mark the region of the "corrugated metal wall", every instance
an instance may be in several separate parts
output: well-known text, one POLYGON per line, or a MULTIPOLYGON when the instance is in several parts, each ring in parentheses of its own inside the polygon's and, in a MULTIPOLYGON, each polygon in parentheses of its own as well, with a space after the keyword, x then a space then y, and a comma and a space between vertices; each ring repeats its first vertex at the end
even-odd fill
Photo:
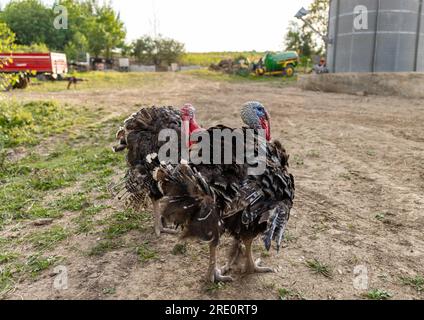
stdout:
POLYGON ((328 66, 331 72, 391 72, 424 71, 424 9, 423 0, 332 0, 330 6, 329 37, 333 41, 328 46, 328 66), (356 6, 364 6, 367 10, 368 29, 355 29, 354 20, 358 15, 355 11, 356 6))

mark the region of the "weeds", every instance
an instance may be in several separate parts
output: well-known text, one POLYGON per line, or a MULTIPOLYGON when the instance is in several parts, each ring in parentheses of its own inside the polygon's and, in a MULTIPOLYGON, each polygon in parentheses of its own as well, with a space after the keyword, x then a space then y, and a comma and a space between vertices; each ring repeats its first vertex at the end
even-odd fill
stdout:
POLYGON ((36 277, 40 272, 47 269, 51 266, 57 262, 62 259, 56 256, 43 257, 39 257, 41 256, 37 254, 31 256, 27 259, 26 266, 28 273, 29 271, 32 277, 36 277))
POLYGON ((404 276, 400 278, 403 285, 405 285, 409 286, 413 288, 418 292, 424 292, 424 277, 422 276, 416 275, 418 276, 404 276))
POLYGON ((146 242, 136 248, 136 253, 138 257, 140 262, 146 262, 157 258, 157 252, 149 248, 148 243, 149 242, 146 242))
POLYGON ((53 247, 54 245, 67 238, 68 234, 67 230, 66 230, 60 226, 55 226, 44 232, 35 232, 28 236, 27 241, 31 243, 35 248, 41 250, 45 250, 53 247))
POLYGON ((365 297, 371 300, 386 300, 391 298, 392 296, 392 294, 384 290, 376 289, 374 289, 364 294, 365 297))
POLYGON ((173 247, 172 254, 175 255, 185 255, 187 251, 187 243, 179 243, 181 244, 177 244, 173 247))
POLYGON ((280 288, 278 291, 278 295, 280 300, 302 300, 304 299, 302 294, 298 291, 296 290, 292 290, 284 288, 280 288))
POLYGON ((322 263, 316 259, 312 260, 310 260, 306 261, 306 263, 307 267, 311 269, 314 273, 322 275, 327 278, 332 278, 333 274, 331 268, 327 265, 322 263))

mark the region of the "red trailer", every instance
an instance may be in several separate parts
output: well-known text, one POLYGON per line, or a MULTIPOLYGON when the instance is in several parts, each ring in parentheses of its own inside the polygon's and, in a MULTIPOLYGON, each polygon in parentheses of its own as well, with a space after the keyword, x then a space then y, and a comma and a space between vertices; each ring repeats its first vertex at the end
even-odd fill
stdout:
POLYGON ((10 59, 12 60, 0 68, 0 72, 7 73, 21 73, 21 80, 19 82, 18 86, 22 88, 26 87, 29 81, 28 74, 55 79, 67 73, 68 71, 66 55, 61 53, 52 53, 0 53, 0 61, 6 61, 10 59), (22 76, 23 72, 27 76, 22 76))

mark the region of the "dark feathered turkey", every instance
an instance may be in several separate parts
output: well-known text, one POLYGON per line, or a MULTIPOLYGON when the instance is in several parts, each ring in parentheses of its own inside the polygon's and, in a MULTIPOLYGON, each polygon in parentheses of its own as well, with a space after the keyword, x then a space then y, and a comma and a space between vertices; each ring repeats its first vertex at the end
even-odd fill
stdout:
MULTIPOLYGON (((248 175, 248 169, 251 165, 245 162, 241 164, 236 162, 236 144, 234 140, 228 141, 222 140, 219 146, 222 155, 225 146, 229 144, 233 151, 232 163, 226 164, 197 164, 179 165, 171 169, 167 167, 162 167, 157 170, 155 177, 159 182, 159 186, 164 195, 161 201, 161 212, 163 216, 184 226, 184 232, 183 237, 194 237, 210 242, 210 265, 207 276, 209 281, 228 281, 232 278, 223 275, 237 259, 241 255, 240 242, 244 242, 246 249, 246 272, 269 272, 273 269, 260 267, 253 260, 251 252, 252 242, 257 236, 261 234, 266 250, 270 249, 272 240, 276 241, 277 250, 279 249, 290 214, 293 203, 295 187, 293 177, 288 171, 288 156, 285 150, 278 141, 261 144, 267 151, 265 172, 259 175, 248 175), (235 239, 234 250, 230 261, 225 270, 217 269, 216 264, 217 248, 220 237, 224 232, 230 233, 235 239)), ((214 129, 236 130, 221 126, 208 129, 204 134, 208 134, 212 142, 214 129)), ((248 134, 245 128, 236 132, 244 137, 248 134)), ((197 145, 193 145, 192 152, 203 153, 196 149, 197 145)), ((210 154, 217 154, 210 143, 210 154)))

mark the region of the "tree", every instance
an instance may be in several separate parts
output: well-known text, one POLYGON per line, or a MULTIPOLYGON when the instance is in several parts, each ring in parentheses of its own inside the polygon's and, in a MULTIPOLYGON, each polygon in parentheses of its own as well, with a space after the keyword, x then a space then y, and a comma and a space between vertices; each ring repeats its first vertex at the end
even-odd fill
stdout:
MULTIPOLYGON (((328 30, 329 8, 330 0, 314 0, 309 8, 309 14, 305 18, 306 21, 314 27, 317 31, 323 35, 328 35, 328 30)), ((304 32, 308 33, 308 31, 311 35, 312 44, 317 54, 321 54, 326 50, 326 45, 321 36, 315 33, 307 24, 303 25, 304 32)))
POLYGON ((54 33, 55 30, 53 24, 53 11, 47 8, 38 0, 26 0, 18 1, 14 0, 7 4, 0 16, 0 20, 6 23, 16 36, 16 43, 22 45, 30 45, 34 43, 45 43, 50 48, 57 48, 56 37, 54 33))
POLYGON ((104 54, 110 59, 113 48, 123 46, 126 33, 123 23, 113 9, 110 3, 96 0, 57 0, 52 7, 47 7, 39 0, 13 0, 6 5, 0 16, 0 20, 6 23, 16 35, 16 40, 17 44, 29 46, 35 43, 40 44, 45 43, 50 50, 67 51, 74 57, 84 50, 96 56, 104 54), (55 29, 54 24, 55 16, 54 9, 57 4, 66 7, 68 16, 68 29, 55 29))
MULTIPOLYGON (((15 35, 5 23, 0 22, 0 53, 12 53, 15 48, 14 40, 15 42, 15 35)), ((11 83, 16 80, 13 76, 2 73, 0 73, 0 90, 5 90, 3 89, 8 88, 11 83)), ((12 62, 11 58, 7 57, 4 58, 0 58, 0 72, 4 65, 12 62)))
POLYGON ((286 50, 292 50, 298 52, 300 56, 310 57, 312 53, 312 47, 313 45, 311 40, 312 36, 311 32, 305 32, 299 25, 296 21, 291 21, 289 25, 288 31, 285 40, 286 50))
POLYGON ((161 36, 155 39, 149 36, 145 36, 133 42, 133 55, 140 63, 147 64, 152 64, 156 66, 167 66, 172 63, 179 62, 181 58, 185 51, 184 44, 172 39, 168 38, 164 38, 161 36))
POLYGON ((109 3, 100 6, 96 1, 91 1, 93 13, 95 17, 88 22, 86 26, 87 30, 87 37, 89 41, 90 52, 96 56, 96 57, 103 53, 109 59, 112 55, 112 48, 121 47, 125 44, 124 41, 126 35, 126 31, 123 23, 120 19, 119 13, 117 15, 109 3))
POLYGON ((72 40, 68 42, 65 46, 64 52, 65 52, 69 61, 82 61, 86 59, 86 54, 89 50, 89 43, 85 35, 79 32, 76 32, 73 36, 72 40))

